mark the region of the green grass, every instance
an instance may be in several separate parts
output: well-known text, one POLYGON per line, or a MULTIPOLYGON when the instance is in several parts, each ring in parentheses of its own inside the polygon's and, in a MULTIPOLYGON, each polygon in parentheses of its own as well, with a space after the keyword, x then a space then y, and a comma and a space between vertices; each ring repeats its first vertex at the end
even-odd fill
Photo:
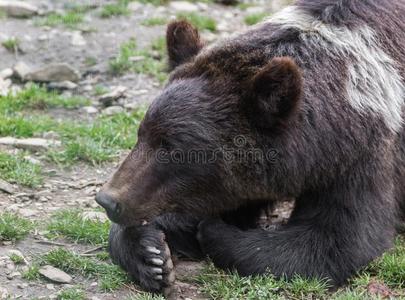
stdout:
POLYGON ((20 43, 19 39, 15 38, 10 38, 2 42, 2 46, 8 50, 8 51, 12 52, 16 52, 19 48, 20 43))
POLYGON ((22 274, 22 278, 29 281, 34 281, 39 279, 40 277, 39 268, 38 264, 31 264, 33 265, 29 266, 28 270, 26 271, 22 274))
POLYGON ((24 262, 24 258, 19 255, 18 255, 14 253, 9 256, 9 257, 12 262, 17 265, 23 264, 24 262))
POLYGON ((153 17, 146 19, 140 23, 143 25, 148 26, 152 26, 165 25, 167 23, 167 19, 166 19, 162 17, 153 17))
MULTIPOLYGON (((65 97, 54 92, 50 92, 36 85, 31 85, 16 95, 0 96, 0 136, 12 136, 20 138, 39 136, 44 132, 53 131, 59 134, 62 144, 62 148, 52 148, 47 152, 47 156, 51 161, 68 165, 80 161, 95 165, 116 158, 123 149, 131 149, 136 141, 136 134, 139 123, 143 116, 144 111, 140 109, 129 114, 123 113, 112 116, 100 116, 93 120, 80 122, 80 121, 67 119, 57 120, 46 114, 48 109, 60 107, 72 109, 89 104, 89 100, 79 97, 65 97)), ((34 186, 36 182, 28 182, 26 176, 20 178, 14 177, 12 168, 6 166, 12 163, 15 167, 21 165, 25 168, 17 168, 16 171, 31 170, 32 175, 39 174, 37 167, 29 164, 23 160, 4 156, 0 158, 0 170, 7 168, 6 175, 0 175, 14 180, 18 183, 34 186)), ((22 174, 30 175, 28 171, 22 174)))
POLYGON ((395 243, 395 248, 390 251, 385 253, 382 257, 371 264, 366 271, 371 274, 375 276, 386 284, 391 287, 405 289, 405 237, 398 237, 395 243))
POLYGON ((52 250, 40 258, 40 265, 49 264, 70 274, 75 274, 98 280, 100 288, 104 291, 112 291, 117 289, 129 281, 126 275, 119 267, 91 258, 83 257, 71 251, 62 248, 58 248, 52 250))
POLYGON ((157 295, 150 293, 138 293, 133 295, 132 295, 125 299, 126 300, 164 300, 165 298, 163 296, 157 295))
POLYGON ((5 114, 23 110, 24 109, 44 109, 60 107, 70 109, 79 107, 84 105, 88 105, 90 101, 82 97, 75 96, 69 97, 63 96, 54 91, 47 91, 45 88, 35 84, 30 84, 30 85, 15 95, 10 94, 6 96, 0 96, 0 114, 5 114))
POLYGON ((138 0, 138 2, 145 4, 151 4, 157 6, 159 6, 167 4, 170 1, 168 0, 138 0))
POLYGON ((107 18, 119 16, 126 16, 130 14, 130 12, 127 6, 128 6, 128 0, 118 0, 117 3, 107 4, 103 6, 100 15, 103 18, 107 18))
POLYGON ((132 66, 132 62, 130 61, 130 57, 135 56, 136 56, 137 52, 137 45, 135 39, 131 39, 127 42, 123 43, 120 47, 119 53, 117 57, 109 62, 110 72, 117 75, 122 74, 130 70, 132 66))
POLYGON ((201 285, 201 289, 209 298, 216 299, 291 299, 321 299, 344 300, 356 300, 377 299, 378 297, 369 293, 367 287, 371 282, 375 282, 386 285, 396 296, 405 297, 404 289, 405 285, 405 237, 398 237, 396 241, 396 245, 394 249, 388 252, 371 264, 350 281, 350 284, 332 293, 329 291, 327 282, 322 280, 310 279, 306 279, 296 276, 292 280, 276 279, 272 275, 251 277, 243 277, 221 271, 210 265, 196 278, 197 282, 201 285))
POLYGON ((97 63, 97 58, 92 56, 89 56, 84 59, 84 64, 89 67, 95 66, 97 63))
POLYGON ((245 17, 244 20, 245 24, 249 25, 253 25, 258 23, 262 21, 266 17, 269 15, 266 13, 253 13, 255 14, 251 14, 245 17))
POLYGON ((165 54, 166 56, 165 42, 164 38, 161 37, 152 42, 149 48, 138 50, 135 40, 132 39, 121 45, 119 53, 117 57, 110 61, 109 67, 112 74, 119 75, 129 71, 149 75, 157 79, 162 84, 167 78, 165 54), (131 57, 142 57, 143 59, 139 61, 131 61, 131 57))
POLYGON ((236 274, 229 274, 219 270, 210 265, 198 278, 198 282, 202 284, 202 291, 208 295, 213 299, 289 299, 288 297, 301 299, 304 294, 315 298, 323 294, 327 291, 328 286, 326 282, 318 280, 308 280, 306 281, 299 277, 295 277, 291 282, 276 279, 270 275, 251 277, 241 277, 236 274))
POLYGON ((11 155, 6 153, 0 152, 0 178, 12 183, 16 183, 24 186, 31 187, 35 187, 43 182, 42 172, 41 167, 28 161, 24 157, 22 152, 16 155, 11 155))
POLYGON ((207 30, 213 32, 217 31, 217 26, 216 22, 213 18, 202 15, 195 13, 178 13, 177 16, 178 19, 183 19, 188 21, 200 30, 207 30))
POLYGON ((66 27, 71 29, 75 29, 77 28, 79 24, 83 23, 84 19, 84 14, 81 12, 77 12, 79 11, 71 10, 73 11, 68 11, 64 13, 51 13, 44 17, 39 19, 37 23, 38 25, 43 26, 47 26, 52 27, 62 25, 66 27))
POLYGON ((0 241, 17 241, 22 239, 26 237, 32 228, 33 230, 34 225, 32 222, 12 213, 5 212, 0 214, 0 241))
POLYGON ((79 288, 75 287, 71 287, 73 288, 66 288, 60 291, 58 294, 56 299, 59 300, 82 300, 86 299, 86 297, 84 291, 79 288))
POLYGON ((47 229, 53 237, 62 236, 74 241, 82 243, 99 244, 106 244, 108 240, 110 222, 105 222, 88 220, 82 219, 82 211, 76 210, 64 210, 56 213, 52 216, 48 225, 47 224, 47 229))

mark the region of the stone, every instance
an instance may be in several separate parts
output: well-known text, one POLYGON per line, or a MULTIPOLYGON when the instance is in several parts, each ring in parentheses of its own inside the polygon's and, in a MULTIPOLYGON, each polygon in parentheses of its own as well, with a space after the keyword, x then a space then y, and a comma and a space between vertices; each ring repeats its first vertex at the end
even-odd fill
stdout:
POLYGON ((85 46, 87 43, 83 36, 82 36, 81 32, 77 31, 76 31, 72 34, 71 41, 71 45, 76 46, 85 46))
POLYGON ((13 272, 7 275, 7 279, 11 280, 17 277, 21 277, 21 273, 17 271, 16 271, 14 272, 13 272))
POLYGON ((54 282, 59 283, 67 284, 72 282, 72 277, 68 274, 61 270, 50 265, 45 265, 39 269, 39 273, 46 278, 54 282))
POLYGON ((5 193, 11 194, 15 193, 15 189, 14 189, 13 185, 12 185, 9 183, 1 179, 0 180, 0 191, 7 192, 5 193))
POLYGON ((100 96, 99 98, 99 102, 103 104, 104 106, 108 106, 112 105, 113 102, 122 97, 125 93, 127 89, 125 86, 117 86, 110 92, 100 96))
POLYGON ((143 8, 145 6, 141 3, 137 2, 130 2, 128 5, 128 9, 133 12, 137 11, 143 8))
POLYGON ((34 216, 38 214, 38 211, 26 208, 23 208, 19 210, 19 214, 24 217, 30 217, 34 216))
POLYGON ((103 110, 103 115, 108 116, 110 116, 121 113, 125 111, 123 107, 119 106, 110 106, 103 110))
POLYGON ((60 82, 52 82, 48 84, 48 88, 50 89, 63 90, 73 90, 77 88, 79 86, 75 83, 70 81, 62 81, 60 82))
POLYGON ((169 7, 177 11, 190 12, 196 12, 199 10, 198 6, 192 3, 185 1, 173 1, 172 3, 171 1, 169 7))
POLYGON ((9 94, 11 85, 12 83, 10 79, 4 79, 0 78, 0 95, 5 96, 9 94))
POLYGON ((43 138, 33 138, 19 139, 11 137, 2 137, 4 138, 0 138, 0 145, 4 145, 11 146, 18 148, 34 151, 41 151, 49 149, 51 147, 60 146, 61 142, 60 141, 41 139, 43 138))
POLYGON ((42 82, 56 82, 67 81, 76 82, 80 80, 81 76, 79 72, 66 63, 53 63, 55 64, 50 64, 43 67, 30 72, 26 75, 24 79, 29 81, 42 82))
POLYGON ((8 251, 8 256, 10 257, 14 255, 21 257, 24 261, 25 263, 25 258, 21 251, 14 249, 12 249, 8 251))
POLYGON ((104 223, 108 221, 108 218, 106 214, 102 212, 94 211, 87 211, 82 213, 82 219, 96 222, 100 222, 104 223))
POLYGON ((46 131, 48 132, 44 132, 42 135, 43 138, 49 140, 49 139, 56 140, 60 138, 60 136, 57 132, 53 131, 46 131))
POLYGON ((32 70, 31 67, 30 67, 25 63, 21 61, 15 64, 13 68, 14 74, 15 77, 23 81, 25 81, 26 75, 33 71, 32 70))
POLYGON ((10 295, 7 289, 3 287, 0 286, 0 299, 9 299, 10 295))
POLYGON ((6 1, 1 0, 0 3, 0 11, 1 11, 5 12, 8 16, 12 17, 23 18, 30 17, 35 15, 39 12, 37 7, 33 5, 26 2, 12 0, 14 1, 6 1))
POLYGON ((0 78, 6 79, 12 77, 13 73, 14 73, 13 70, 14 69, 9 68, 5 68, 7 69, 2 69, 4 70, 0 71, 0 78))
POLYGON ((88 114, 94 114, 98 113, 98 109, 96 107, 92 106, 85 106, 81 108, 81 110, 88 114))
POLYGON ((145 56, 131 56, 130 58, 129 56, 129 61, 134 62, 139 62, 145 60, 145 56))

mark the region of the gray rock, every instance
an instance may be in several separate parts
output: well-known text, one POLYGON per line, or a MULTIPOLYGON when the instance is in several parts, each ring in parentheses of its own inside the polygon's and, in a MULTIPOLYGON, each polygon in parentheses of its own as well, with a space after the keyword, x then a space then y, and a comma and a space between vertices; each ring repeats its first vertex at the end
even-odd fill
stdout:
POLYGON ((5 69, 1 71, 0 72, 0 78, 6 79, 12 77, 13 73, 13 69, 9 68, 5 69))
POLYGON ((21 257, 25 262, 25 258, 21 251, 14 249, 12 249, 8 251, 8 255, 10 258, 13 254, 14 255, 21 257))
POLYGON ((87 220, 96 222, 98 221, 103 223, 108 221, 108 218, 106 214, 102 212, 92 211, 85 211, 87 212, 83 212, 82 215, 83 220, 87 220))
POLYGON ((15 189, 14 189, 13 185, 12 185, 9 183, 1 179, 0 180, 0 191, 3 191, 9 194, 11 194, 15 193, 15 189))
POLYGON ((15 77, 23 81, 25 81, 26 75, 32 72, 32 69, 25 63, 21 61, 15 64, 13 68, 14 74, 15 77))
POLYGON ((30 17, 34 15, 38 14, 38 8, 35 6, 26 2, 20 1, 6 1, 0 0, 0 11, 4 11, 8 16, 13 17, 21 18, 30 17))
POLYGON ((119 106, 110 106, 103 110, 103 115, 108 116, 110 116, 121 113, 125 111, 123 107, 119 106))
POLYGON ((26 75, 24 79, 26 80, 38 82, 56 82, 67 81, 76 82, 80 80, 80 73, 69 65, 65 63, 54 63, 56 64, 51 64, 30 72, 26 75))
POLYGON ((88 114, 94 114, 98 113, 98 109, 96 107, 92 106, 85 106, 81 108, 81 110, 88 114))
POLYGON ((0 286, 0 299, 9 299, 10 295, 7 289, 3 287, 0 286))
POLYGON ((83 36, 82 35, 79 31, 75 31, 72 35, 71 40, 71 44, 74 46, 85 46, 87 43, 83 36))
POLYGON ((19 139, 11 137, 2 137, 4 138, 0 138, 0 145, 6 145, 33 151, 39 151, 46 150, 51 147, 60 146, 60 141, 49 140, 38 138, 33 138, 19 139))
POLYGON ((17 277, 21 277, 21 273, 17 271, 13 272, 8 275, 7 274, 7 279, 11 280, 17 277))
POLYGON ((52 89, 61 90, 72 90, 76 89, 78 85, 76 83, 69 81, 62 81, 60 82, 52 82, 48 84, 48 88, 52 89))
POLYGON ((26 208, 21 208, 23 209, 19 209, 19 211, 18 211, 20 215, 27 218, 30 217, 35 216, 39 213, 38 212, 37 210, 34 210, 26 208))
POLYGON ((63 271, 54 267, 50 265, 45 265, 39 269, 39 273, 48 279, 57 283, 65 283, 67 284, 72 282, 72 277, 63 271))
POLYGON ((196 5, 192 3, 185 1, 173 1, 172 3, 171 1, 169 7, 177 11, 190 12, 197 12, 199 9, 200 8, 196 5))
POLYGON ((9 94, 11 85, 12 83, 10 79, 2 79, 0 76, 0 95, 5 96, 8 94, 9 94))
POLYGON ((110 92, 103 95, 99 97, 99 102, 103 104, 104 106, 108 106, 112 105, 113 102, 122 97, 125 93, 127 89, 125 86, 117 86, 110 92))

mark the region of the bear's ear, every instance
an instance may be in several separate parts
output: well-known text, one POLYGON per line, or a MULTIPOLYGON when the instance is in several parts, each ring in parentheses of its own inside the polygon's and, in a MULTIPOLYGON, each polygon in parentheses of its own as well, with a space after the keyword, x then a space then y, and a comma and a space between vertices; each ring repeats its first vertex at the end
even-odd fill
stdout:
POLYGON ((192 26, 189 22, 182 20, 178 21, 175 21, 169 24, 167 28, 166 38, 167 48, 169 60, 169 70, 171 71, 178 66, 186 62, 196 55, 202 49, 203 45, 198 30, 192 26))
POLYGON ((249 105, 248 110, 253 113, 252 117, 255 123, 260 127, 264 129, 269 129, 285 125, 290 118, 294 115, 298 107, 302 89, 302 76, 299 68, 295 63, 292 58, 286 57, 275 57, 265 66, 254 75, 252 83, 253 94, 254 100, 249 105))

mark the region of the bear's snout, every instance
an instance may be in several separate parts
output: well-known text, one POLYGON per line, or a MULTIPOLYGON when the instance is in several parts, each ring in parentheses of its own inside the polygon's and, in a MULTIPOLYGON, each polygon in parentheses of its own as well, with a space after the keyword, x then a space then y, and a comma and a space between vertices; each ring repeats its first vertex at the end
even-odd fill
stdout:
POLYGON ((114 200, 110 195, 102 191, 97 193, 95 201, 106 210, 107 215, 110 219, 112 222, 119 223, 119 220, 122 214, 123 208, 122 210, 122 205, 114 200))

